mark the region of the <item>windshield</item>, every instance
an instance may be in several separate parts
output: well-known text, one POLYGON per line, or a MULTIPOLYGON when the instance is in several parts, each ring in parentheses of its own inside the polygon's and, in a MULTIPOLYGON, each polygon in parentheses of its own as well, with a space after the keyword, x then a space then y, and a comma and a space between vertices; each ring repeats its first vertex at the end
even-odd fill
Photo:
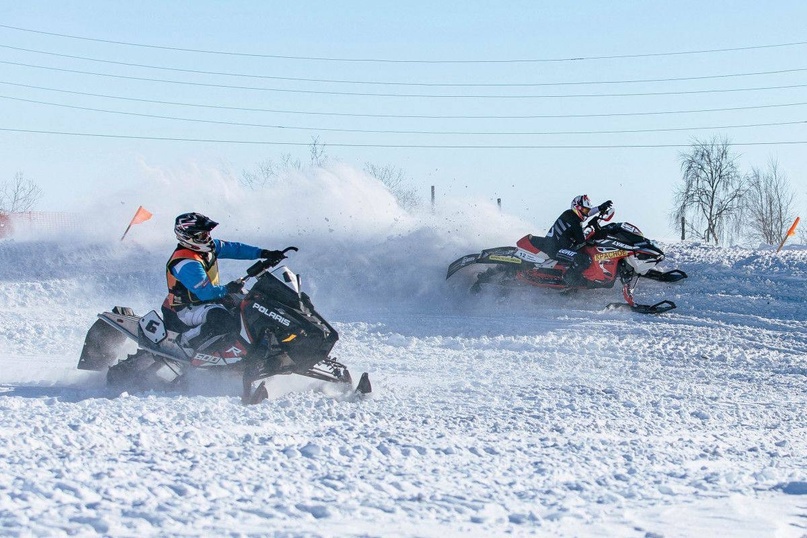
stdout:
POLYGON ((602 232, 610 238, 628 244, 636 244, 645 240, 640 230, 636 227, 628 223, 611 223, 601 228, 602 232))

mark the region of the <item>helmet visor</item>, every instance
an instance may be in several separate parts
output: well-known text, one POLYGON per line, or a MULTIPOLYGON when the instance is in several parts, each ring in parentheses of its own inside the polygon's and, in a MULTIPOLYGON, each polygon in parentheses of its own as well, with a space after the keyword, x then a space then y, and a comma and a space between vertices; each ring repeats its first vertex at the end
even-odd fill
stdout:
POLYGON ((188 234, 191 239, 195 242, 199 244, 203 244, 207 243, 211 240, 211 236, 210 231, 195 231, 188 234))

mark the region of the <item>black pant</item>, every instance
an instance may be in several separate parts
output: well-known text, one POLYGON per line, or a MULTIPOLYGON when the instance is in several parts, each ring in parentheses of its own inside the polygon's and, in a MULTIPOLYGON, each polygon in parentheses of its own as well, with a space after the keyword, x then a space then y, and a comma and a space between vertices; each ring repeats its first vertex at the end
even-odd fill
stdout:
POLYGON ((556 255, 556 259, 569 263, 569 267, 564 275, 564 281, 570 285, 578 285, 582 283, 584 279, 582 273, 591 266, 592 260, 589 255, 581 251, 574 251, 567 249, 560 249, 556 255))

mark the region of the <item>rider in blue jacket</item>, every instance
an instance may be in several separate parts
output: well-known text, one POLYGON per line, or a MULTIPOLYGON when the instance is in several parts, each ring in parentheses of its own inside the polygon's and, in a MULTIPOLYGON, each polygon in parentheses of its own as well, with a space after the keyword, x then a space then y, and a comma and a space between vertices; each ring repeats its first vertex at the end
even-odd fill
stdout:
POLYGON ((238 321, 222 303, 229 294, 241 292, 241 284, 238 280, 225 285, 220 285, 217 259, 221 258, 240 259, 267 259, 276 264, 285 257, 281 251, 263 249, 241 243, 212 239, 210 232, 218 223, 199 213, 184 213, 176 218, 174 229, 179 243, 166 264, 166 275, 168 294, 162 306, 163 316, 167 329, 183 333, 183 344, 199 344, 215 334, 229 333, 238 329, 238 321))

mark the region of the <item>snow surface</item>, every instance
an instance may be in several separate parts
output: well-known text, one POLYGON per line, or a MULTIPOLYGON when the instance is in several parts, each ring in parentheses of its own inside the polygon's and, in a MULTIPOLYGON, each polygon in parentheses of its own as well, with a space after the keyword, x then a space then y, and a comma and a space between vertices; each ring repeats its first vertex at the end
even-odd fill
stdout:
MULTIPOLYGON (((143 205, 156 213, 153 220, 135 227, 123 243, 118 237, 132 211, 99 201, 86 227, 54 238, 33 233, 0 243, 0 536, 584 536, 666 538, 683 536, 800 537, 807 535, 806 308, 807 248, 726 249, 667 241, 665 268, 683 268, 691 278, 676 284, 641 282, 636 294, 643 303, 671 298, 679 309, 657 317, 603 309, 620 295, 617 289, 567 296, 532 289, 467 295, 468 272, 444 280, 447 265, 459 256, 489 247, 507 245, 533 229, 483 201, 465 200, 416 215, 405 214, 383 187, 344 165, 302 172, 254 194, 220 182, 193 191, 199 202, 176 203, 190 180, 180 174, 154 173, 146 182, 143 205), (289 261, 320 310, 342 335, 333 353, 355 374, 370 371, 374 392, 363 398, 308 379, 286 376, 269 381, 270 399, 251 408, 239 404, 239 379, 195 378, 189 394, 139 393, 112 397, 100 374, 75 370, 84 336, 98 312, 123 304, 143 313, 158 306, 164 295, 163 265, 172 247, 170 225, 173 215, 193 208, 221 221, 220 237, 277 248, 292 244, 301 248, 289 261)), ((224 279, 239 277, 248 262, 221 261, 224 279)), ((618 208, 617 218, 631 219, 627 208, 618 208)))

